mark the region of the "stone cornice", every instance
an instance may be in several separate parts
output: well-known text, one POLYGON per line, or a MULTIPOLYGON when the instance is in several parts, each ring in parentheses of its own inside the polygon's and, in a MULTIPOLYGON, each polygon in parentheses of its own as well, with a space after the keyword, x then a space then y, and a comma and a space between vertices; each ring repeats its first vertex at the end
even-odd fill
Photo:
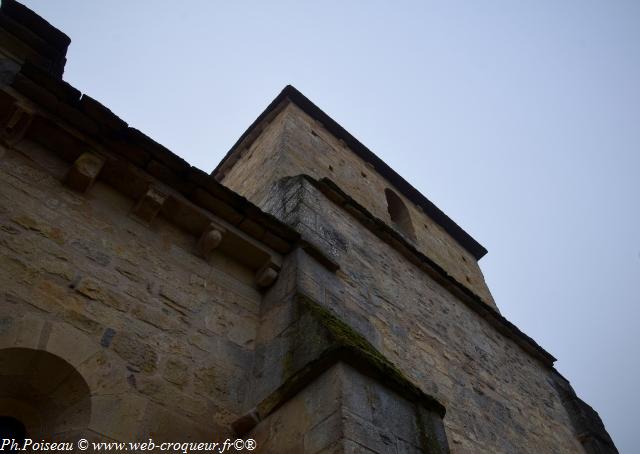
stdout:
MULTIPOLYGON (((299 233, 258 208, 246 199, 220 184, 210 175, 194 167, 122 120, 96 101, 84 95, 67 83, 26 62, 17 73, 5 78, 0 94, 0 123, 2 139, 9 147, 24 139, 33 140, 71 164, 63 182, 74 191, 85 192, 98 180, 105 183, 134 200, 131 214, 149 225, 158 214, 196 237, 195 253, 206 259, 213 249, 218 248, 255 270, 257 286, 267 287, 277 277, 282 255, 291 251, 300 241, 299 233)), ((313 251, 319 257, 324 257, 323 251, 313 251)), ((312 245, 301 244, 308 250, 312 245)))

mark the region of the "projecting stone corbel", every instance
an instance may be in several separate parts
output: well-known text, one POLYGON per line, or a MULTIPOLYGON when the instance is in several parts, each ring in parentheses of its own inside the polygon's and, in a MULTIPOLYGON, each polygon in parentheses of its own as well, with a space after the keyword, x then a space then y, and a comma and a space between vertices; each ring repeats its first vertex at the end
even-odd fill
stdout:
POLYGON ((90 152, 85 152, 77 158, 73 165, 69 170, 64 180, 65 185, 76 191, 83 193, 87 191, 95 181, 103 167, 105 163, 105 158, 94 153, 90 152))
POLYGON ((213 222, 211 222, 203 232, 199 239, 196 247, 198 255, 204 259, 208 259, 213 251, 220 246, 225 229, 218 224, 213 222))
POLYGON ((138 219, 148 225, 150 225, 162 208, 163 205, 167 199, 168 195, 159 190, 153 186, 149 186, 147 190, 134 206, 131 213, 138 219))
POLYGON ((268 262, 256 272, 256 283, 258 287, 265 288, 270 286, 277 279, 278 275, 278 270, 275 264, 268 262))
POLYGON ((2 133, 2 138, 7 144, 12 145, 20 141, 31 123, 33 116, 31 112, 30 112, 20 105, 16 104, 15 103, 13 112, 6 124, 4 126, 2 133))

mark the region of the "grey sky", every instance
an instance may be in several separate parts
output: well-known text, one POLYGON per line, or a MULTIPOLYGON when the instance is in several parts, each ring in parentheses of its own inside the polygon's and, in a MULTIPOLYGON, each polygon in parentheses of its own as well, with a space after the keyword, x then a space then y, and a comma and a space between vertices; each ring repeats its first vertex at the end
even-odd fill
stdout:
POLYGON ((637 452, 637 410, 640 406, 640 342, 635 332, 640 318, 640 177, 640 1, 471 1, 464 2, 292 1, 143 1, 29 0, 25 3, 73 38, 64 79, 112 109, 116 114, 203 170, 211 171, 236 139, 287 83, 293 84, 427 196, 490 251, 480 263, 502 313, 558 358, 557 368, 571 381, 580 396, 597 409, 622 453, 637 452))

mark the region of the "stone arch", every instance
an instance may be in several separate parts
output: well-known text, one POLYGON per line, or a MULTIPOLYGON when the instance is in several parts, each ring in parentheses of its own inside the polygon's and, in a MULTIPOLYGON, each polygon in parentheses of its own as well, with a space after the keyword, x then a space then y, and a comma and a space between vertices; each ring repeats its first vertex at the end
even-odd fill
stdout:
MULTIPOLYGON (((0 416, 12 416, 26 426, 27 438, 35 438, 39 432, 54 434, 59 432, 58 440, 65 441, 79 438, 77 434, 96 439, 107 438, 125 440, 130 438, 132 430, 136 430, 146 408, 146 399, 138 395, 135 385, 128 380, 129 372, 124 361, 110 349, 100 344, 83 332, 66 323, 29 316, 0 316, 0 416), (35 395, 16 386, 10 387, 11 381, 7 376, 21 376, 25 382, 36 380, 43 375, 25 369, 31 360, 42 365, 45 370, 61 372, 51 372, 49 380, 64 375, 63 371, 68 371, 67 380, 61 380, 54 397, 69 397, 64 402, 77 404, 52 406, 57 402, 46 399, 46 392, 38 395, 44 399, 38 403, 35 395), (57 421, 42 427, 43 414, 51 415, 57 421), (76 400, 70 390, 74 389, 87 399, 76 400), (79 412, 75 419, 62 420, 73 415, 73 408, 79 412), (39 404, 52 412, 38 410, 39 404), (68 432, 60 432, 67 427, 68 432)), ((49 440, 52 435, 41 435, 49 440)))
POLYGON ((389 188, 385 189, 385 193, 387 204, 387 209, 392 222, 398 230, 410 239, 415 241, 415 233, 408 208, 399 196, 389 188))
POLYGON ((91 414, 91 397, 88 384, 76 369, 64 359, 47 351, 29 348, 14 347, 0 349, 0 415, 10 426, 12 419, 23 425, 27 438, 70 439, 84 432, 88 426, 91 414))

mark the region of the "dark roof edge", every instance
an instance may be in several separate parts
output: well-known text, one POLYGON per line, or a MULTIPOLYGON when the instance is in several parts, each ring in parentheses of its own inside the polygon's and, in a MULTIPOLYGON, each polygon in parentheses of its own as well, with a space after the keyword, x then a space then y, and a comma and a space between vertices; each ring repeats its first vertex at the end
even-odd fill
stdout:
POLYGON ((51 24, 46 20, 30 9, 22 4, 14 0, 2 0, 0 10, 9 17, 28 29, 33 33, 46 40, 49 45, 64 55, 71 41, 71 39, 63 32, 51 24))
POLYGON ((376 170, 406 196, 411 201, 422 208, 425 212, 460 244, 478 260, 486 254, 487 250, 450 218, 375 154, 293 86, 287 85, 240 137, 219 163, 212 173, 217 178, 225 163, 258 125, 271 115, 273 111, 277 109, 280 104, 287 99, 294 103, 310 116, 321 123, 332 134, 343 141, 354 153, 367 162, 373 165, 376 170))
MULTIPOLYGON (((84 144, 88 139, 94 141, 105 149, 124 159, 132 166, 173 189, 196 205, 221 217, 239 229, 244 230, 235 223, 208 208, 201 206, 192 199, 193 192, 197 187, 258 224, 273 237, 294 246, 300 238, 300 234, 292 228, 269 213, 265 212, 250 201, 218 182, 209 174, 193 166, 177 155, 119 118, 110 110, 89 96, 83 94, 66 82, 27 61, 7 86, 26 97, 44 111, 57 118, 86 137, 77 139, 84 144)), ((257 240, 277 250, 278 249, 263 238, 252 236, 257 240)))

